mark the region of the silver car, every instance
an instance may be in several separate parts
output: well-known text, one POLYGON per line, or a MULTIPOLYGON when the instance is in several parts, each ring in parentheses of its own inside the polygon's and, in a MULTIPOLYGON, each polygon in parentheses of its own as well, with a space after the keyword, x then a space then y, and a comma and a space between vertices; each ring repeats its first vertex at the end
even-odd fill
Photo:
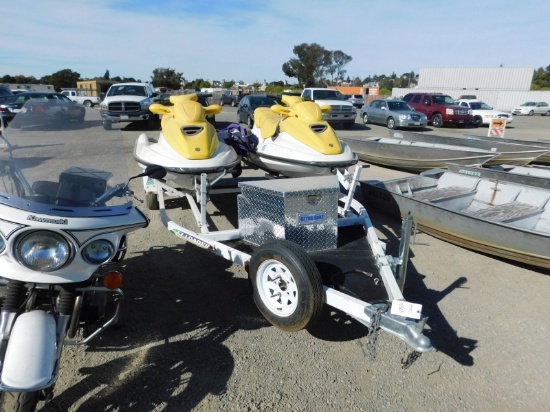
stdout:
POLYGON ((385 124, 389 129, 402 128, 422 128, 426 127, 428 120, 426 115, 416 111, 406 102, 402 100, 381 99, 372 101, 370 105, 362 107, 361 114, 364 124, 372 123, 385 124))

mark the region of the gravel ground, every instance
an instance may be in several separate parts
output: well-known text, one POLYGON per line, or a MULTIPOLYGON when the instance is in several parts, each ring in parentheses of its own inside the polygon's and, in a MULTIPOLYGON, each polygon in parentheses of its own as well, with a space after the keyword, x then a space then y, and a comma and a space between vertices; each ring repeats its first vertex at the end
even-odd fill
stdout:
MULTIPOLYGON (((370 361, 366 347, 366 328, 344 314, 326 309, 318 323, 308 330, 292 333, 283 332, 265 322, 252 302, 245 270, 175 237, 163 227, 157 212, 146 211, 151 220, 150 227, 130 234, 128 255, 122 265, 126 298, 119 324, 86 347, 66 347, 54 398, 42 411, 365 411, 424 411, 428 410, 469 411, 550 411, 548 390, 550 355, 549 347, 550 279, 547 271, 532 269, 465 250, 420 233, 412 246, 405 296, 409 301, 423 304, 423 313, 429 317, 426 334, 435 347, 405 370, 401 362, 410 351, 402 341, 384 332, 379 335, 376 360, 370 361)), ((548 118, 517 118, 506 137, 521 138, 548 138, 548 118)), ((397 248, 400 223, 372 213, 371 218, 389 249, 397 248)), ((222 230, 232 224, 224 217, 236 212, 234 197, 216 197, 210 206, 214 221, 222 230)), ((343 136, 387 135, 386 129, 376 126, 364 127, 358 120, 355 131, 337 130, 343 136)), ((374 166, 363 170, 363 178, 384 180, 405 174, 374 166)), ((132 174, 140 172, 130 156, 138 131, 127 126, 123 132, 132 174)), ((174 201, 170 207, 184 226, 195 227, 185 206, 174 201)), ((225 107, 218 121, 234 121, 235 109, 225 107)), ((458 135, 464 130, 439 128, 433 132, 458 135)), ((143 197, 139 181, 132 182, 137 196, 143 197)), ((487 129, 475 130, 474 134, 487 134, 487 129)))

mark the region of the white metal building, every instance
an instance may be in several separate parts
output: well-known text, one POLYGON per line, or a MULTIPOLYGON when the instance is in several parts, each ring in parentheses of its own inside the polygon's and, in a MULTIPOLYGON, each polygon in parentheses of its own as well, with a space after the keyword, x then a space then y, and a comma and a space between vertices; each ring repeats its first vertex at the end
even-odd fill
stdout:
POLYGON ((516 90, 527 91, 530 89, 534 73, 534 68, 519 68, 497 67, 495 68, 421 68, 419 72, 419 77, 418 88, 438 88, 442 87, 456 89, 491 90, 516 90))
POLYGON ((534 68, 514 68, 506 67, 484 68, 452 68, 448 67, 440 68, 420 68, 418 86, 414 88, 392 88, 392 97, 399 98, 411 92, 435 92, 447 94, 456 99, 461 95, 473 95, 499 110, 510 111, 526 101, 544 101, 550 103, 550 91, 530 91, 532 80, 535 70, 534 68))

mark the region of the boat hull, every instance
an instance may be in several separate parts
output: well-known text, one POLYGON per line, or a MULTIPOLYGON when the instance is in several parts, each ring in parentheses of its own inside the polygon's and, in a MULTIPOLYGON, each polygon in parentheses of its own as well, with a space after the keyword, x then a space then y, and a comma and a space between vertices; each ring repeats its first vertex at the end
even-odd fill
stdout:
POLYGON ((495 153, 495 156, 484 164, 484 166, 491 166, 505 164, 522 166, 532 163, 542 156, 547 155, 550 149, 530 145, 514 144, 503 142, 472 139, 457 137, 442 136, 404 131, 391 131, 391 137, 411 141, 435 144, 443 144, 468 147, 474 149, 491 151, 495 153))
POLYGON ((447 145, 439 145, 417 144, 389 138, 371 138, 355 139, 346 138, 342 139, 361 159, 366 162, 416 173, 436 168, 446 168, 447 163, 470 165, 482 165, 492 159, 496 154, 483 150, 475 150, 447 145))
MULTIPOLYGON (((396 187, 415 187, 414 179, 423 179, 421 175, 408 178, 391 180, 386 182, 364 181, 360 183, 363 197, 367 207, 371 207, 394 216, 404 216, 410 213, 420 229, 433 236, 465 248, 529 265, 545 268, 550 268, 550 234, 547 230, 550 226, 546 223, 546 231, 525 228, 533 225, 525 223, 523 227, 519 223, 519 218, 514 224, 489 220, 461 210, 455 210, 451 203, 427 201, 413 196, 409 193, 400 193, 396 187)), ((537 190, 543 197, 550 194, 548 188, 548 179, 535 178, 540 182, 528 187, 532 190, 537 190)), ((524 217, 525 222, 529 219, 539 219, 536 215, 524 217)), ((518 176, 517 181, 526 182, 525 176, 518 176)), ((458 201, 453 199, 455 207, 458 201)))

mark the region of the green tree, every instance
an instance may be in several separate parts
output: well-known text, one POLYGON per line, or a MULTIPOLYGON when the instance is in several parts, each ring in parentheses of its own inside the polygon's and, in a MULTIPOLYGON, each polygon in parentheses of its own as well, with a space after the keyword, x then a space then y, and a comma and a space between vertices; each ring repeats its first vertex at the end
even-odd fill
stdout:
POLYGON ((342 68, 347 64, 352 61, 352 57, 341 51, 339 50, 331 52, 331 58, 330 71, 334 73, 336 81, 343 81, 346 71, 342 68))
POLYGON ((165 87, 171 89, 180 89, 183 78, 183 73, 177 73, 174 69, 168 68, 157 68, 153 70, 152 83, 154 87, 165 87))
POLYGON ((76 83, 80 78, 80 73, 74 72, 69 69, 64 69, 59 71, 48 76, 44 76, 41 80, 42 83, 49 84, 53 85, 55 90, 59 91, 63 88, 72 88, 76 87, 76 83))
POLYGON ((224 80, 222 83, 222 88, 226 89, 230 89, 235 85, 235 81, 234 80, 230 80, 228 81, 224 80))
POLYGON ((291 59, 282 65, 282 71, 289 77, 297 78, 298 82, 304 87, 310 87, 321 83, 331 63, 331 53, 323 47, 316 43, 307 44, 303 43, 293 48, 293 52, 297 57, 291 59))
POLYGON ((545 90, 550 89, 550 65, 545 68, 541 67, 534 72, 531 89, 534 90, 545 90))
POLYGON ((110 80, 110 73, 108 69, 107 69, 103 77, 104 80, 110 80))

